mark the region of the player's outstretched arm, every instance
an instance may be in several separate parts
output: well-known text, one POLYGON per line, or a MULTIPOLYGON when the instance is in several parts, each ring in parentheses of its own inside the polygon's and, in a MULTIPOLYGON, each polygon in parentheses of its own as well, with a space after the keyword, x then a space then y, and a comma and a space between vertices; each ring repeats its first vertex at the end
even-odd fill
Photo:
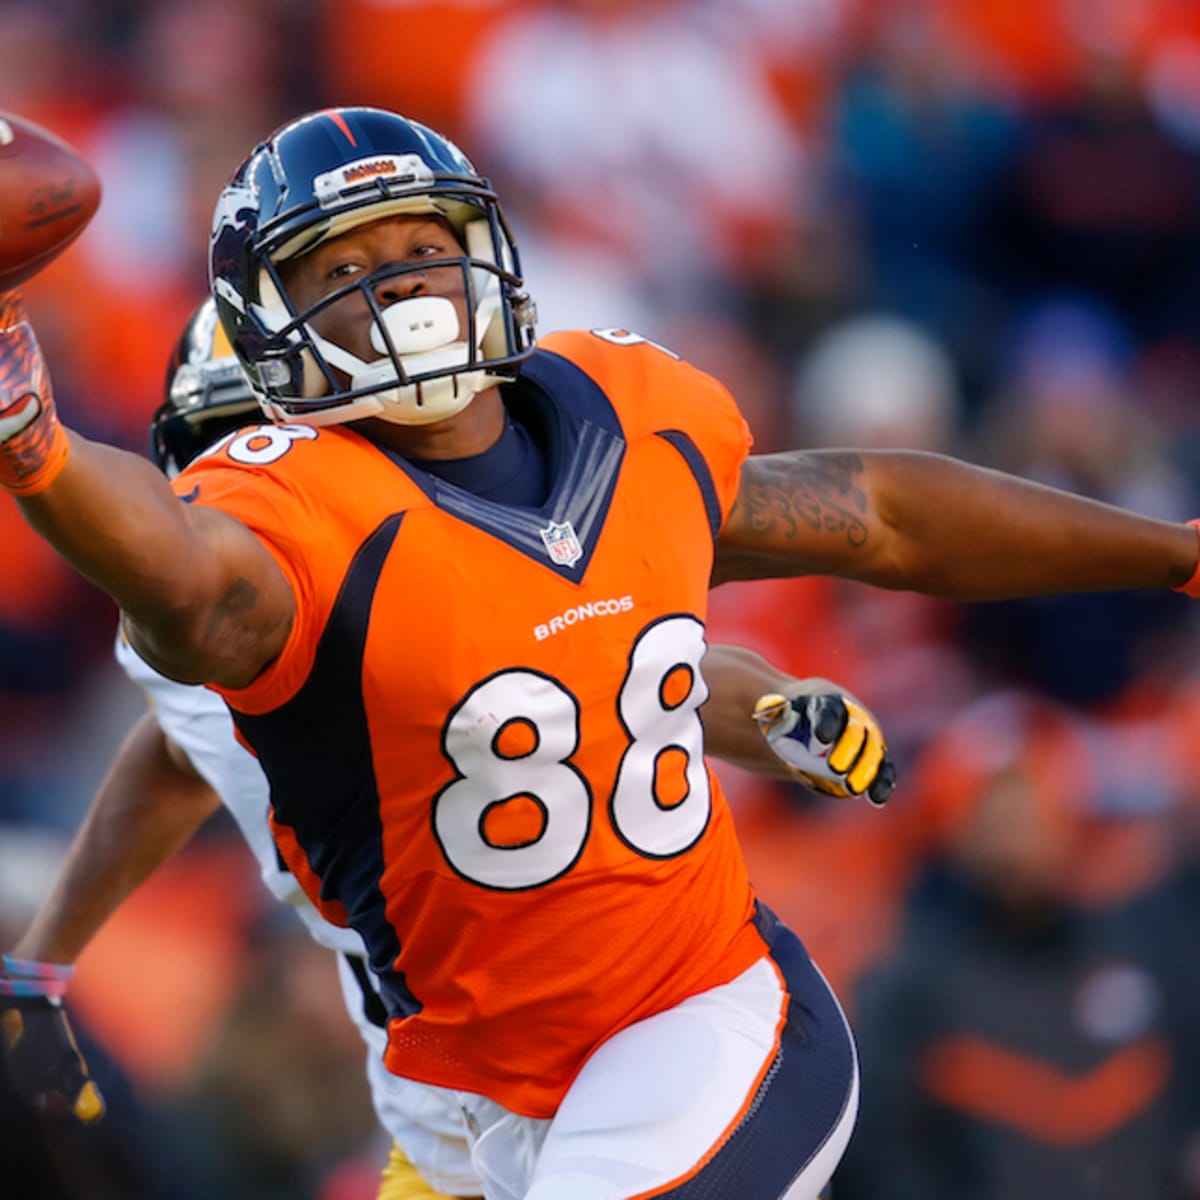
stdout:
POLYGON ((76 958, 127 897, 193 835, 220 804, 215 794, 192 769, 180 751, 167 741, 153 715, 148 712, 131 731, 110 767, 73 842, 52 891, 28 929, 0 966, 0 1017, 10 1078, 20 1095, 41 1108, 63 1108, 89 1123, 101 1117, 105 1106, 76 1043, 63 1002, 76 958))
POLYGON ((165 674, 189 682, 218 682, 237 687, 250 682, 284 645, 294 610, 294 599, 280 569, 258 539, 239 522, 215 510, 180 503, 161 473, 146 459, 69 433, 57 418, 48 372, 17 292, 0 294, 0 484, 15 496, 28 522, 80 571, 110 595, 123 610, 125 627, 142 656, 165 674))
POLYGON ((791 677, 754 652, 741 647, 718 645, 709 647, 703 666, 711 697, 702 709, 707 753, 764 776, 798 781, 815 791, 834 796, 866 795, 873 803, 883 804, 895 787, 896 775, 879 723, 860 700, 828 679, 791 677))
POLYGON ((1200 543, 1193 527, 1141 516, 1086 498, 939 455, 921 452, 814 451, 752 456, 744 465, 738 496, 720 536, 713 582, 821 573, 842 576, 889 588, 911 590, 957 600, 988 600, 1068 592, 1158 587, 1194 589, 1200 543))

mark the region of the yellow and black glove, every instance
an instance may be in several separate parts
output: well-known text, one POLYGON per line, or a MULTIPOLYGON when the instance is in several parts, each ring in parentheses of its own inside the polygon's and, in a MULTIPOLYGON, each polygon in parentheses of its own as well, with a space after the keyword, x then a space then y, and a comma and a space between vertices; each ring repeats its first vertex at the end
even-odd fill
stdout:
POLYGON ((72 971, 70 967, 34 962, 5 955, 0 962, 0 1028, 9 1078, 18 1095, 42 1112, 70 1114, 87 1125, 103 1117, 105 1104, 73 1035, 63 1004, 63 996, 72 971))
POLYGON ((800 693, 790 697, 774 693, 759 698, 752 714, 772 750, 786 763, 795 778, 813 791, 832 796, 865 795, 876 806, 884 805, 895 785, 896 773, 877 720, 866 708, 844 693, 823 691, 800 693))

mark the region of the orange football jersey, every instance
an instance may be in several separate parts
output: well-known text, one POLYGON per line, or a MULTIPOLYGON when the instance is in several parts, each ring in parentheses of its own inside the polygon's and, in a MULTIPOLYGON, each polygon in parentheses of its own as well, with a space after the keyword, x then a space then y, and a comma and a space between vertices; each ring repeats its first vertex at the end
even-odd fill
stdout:
POLYGON ((766 951, 751 922, 753 899, 727 805, 702 756, 704 619, 716 534, 731 504, 750 439, 744 421, 721 384, 625 330, 548 336, 522 368, 522 394, 538 396, 553 486, 542 509, 495 505, 428 474, 344 427, 265 426, 228 437, 175 481, 180 494, 243 519, 272 550, 296 592, 297 619, 283 653, 249 688, 223 693, 271 783, 273 827, 281 854, 323 914, 362 933, 390 1009, 388 1067, 406 1077, 483 1094, 526 1116, 549 1116, 592 1049, 619 1029, 737 975, 766 951))

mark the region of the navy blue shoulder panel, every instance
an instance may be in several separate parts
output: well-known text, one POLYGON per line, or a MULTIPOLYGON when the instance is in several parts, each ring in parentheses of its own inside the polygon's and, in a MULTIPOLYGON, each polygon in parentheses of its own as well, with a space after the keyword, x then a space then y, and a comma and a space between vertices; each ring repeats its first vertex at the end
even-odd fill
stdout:
POLYGON ((606 393, 583 369, 563 356, 553 352, 539 349, 522 364, 520 374, 521 378, 532 382, 553 398, 559 409, 570 413, 618 437, 623 437, 620 421, 606 393))
POLYGON ((255 751, 268 778, 275 822, 292 829, 321 885, 321 897, 340 902, 366 944, 371 964, 379 973, 389 1012, 408 1015, 420 1009, 401 976, 388 970, 401 948, 393 928, 387 923, 379 883, 384 868, 379 798, 362 689, 362 667, 373 601, 382 570, 404 517, 397 513, 380 524, 364 542, 353 559, 316 650, 312 672, 295 696, 272 712, 260 715, 232 712, 239 730, 255 751))
POLYGON ((718 535, 723 521, 716 488, 707 463, 696 444, 687 433, 677 430, 660 430, 656 434, 675 447, 687 464, 693 475, 701 492, 714 542, 718 535))

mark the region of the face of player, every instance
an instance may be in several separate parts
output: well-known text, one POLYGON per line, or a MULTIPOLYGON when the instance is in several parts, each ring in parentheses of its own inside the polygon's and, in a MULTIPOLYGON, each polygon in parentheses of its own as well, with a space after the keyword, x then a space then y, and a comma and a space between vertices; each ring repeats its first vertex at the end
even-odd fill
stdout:
MULTIPOLYGON (((363 225, 327 241, 296 259, 281 264, 281 278, 297 311, 303 312, 328 295, 354 281, 389 266, 422 268, 388 277, 374 285, 375 300, 383 308, 402 300, 423 296, 441 297, 452 301, 459 319, 460 335, 465 338, 468 328, 467 301, 463 271, 457 266, 436 267, 438 260, 461 257, 464 251, 448 221, 429 215, 396 215, 363 225)), ((321 336, 339 345, 367 363, 379 357, 370 340, 372 318, 366 299, 360 291, 354 291, 313 318, 311 324, 321 336)))

